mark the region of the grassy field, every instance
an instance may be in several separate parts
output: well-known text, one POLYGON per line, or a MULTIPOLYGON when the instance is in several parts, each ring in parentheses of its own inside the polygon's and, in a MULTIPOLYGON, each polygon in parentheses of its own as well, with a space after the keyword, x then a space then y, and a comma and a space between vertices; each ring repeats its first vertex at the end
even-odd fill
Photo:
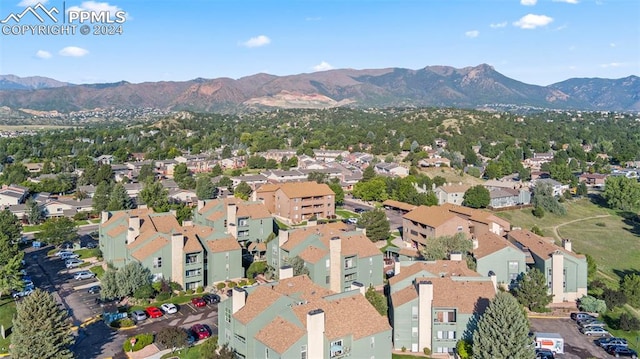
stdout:
POLYGON ((8 335, 6 339, 3 339, 0 335, 0 354, 8 353, 8 351, 11 335, 10 337, 9 331, 12 325, 12 320, 14 315, 16 311, 16 302, 10 297, 5 297, 0 300, 0 325, 3 325, 8 335))
POLYGON ((497 213, 498 216, 507 220, 514 226, 530 229, 535 225, 542 229, 544 235, 555 238, 559 245, 561 238, 570 238, 573 243, 573 250, 577 252, 591 255, 596 261, 602 277, 609 281, 617 281, 625 271, 640 269, 640 239, 637 234, 639 229, 612 210, 596 205, 588 199, 578 199, 564 203, 568 214, 564 216, 555 216, 547 212, 543 218, 536 218, 531 213, 531 209, 501 212, 497 213))

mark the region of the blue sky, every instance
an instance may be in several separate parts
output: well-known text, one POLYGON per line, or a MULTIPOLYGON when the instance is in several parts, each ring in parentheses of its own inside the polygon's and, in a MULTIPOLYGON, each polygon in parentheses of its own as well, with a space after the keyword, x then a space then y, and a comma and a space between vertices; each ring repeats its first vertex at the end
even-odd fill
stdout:
MULTIPOLYGON (((74 10, 127 12, 121 35, 81 35, 77 29, 75 35, 12 35, 0 34, 0 74, 14 74, 20 76, 44 76, 74 83, 114 82, 124 80, 135 83, 162 80, 181 81, 195 78, 240 77, 262 72, 278 75, 296 74, 336 68, 371 68, 400 67, 416 69, 431 65, 463 67, 487 63, 506 76, 531 84, 547 85, 573 77, 618 78, 640 74, 640 0, 423 0, 401 1, 382 0, 318 1, 167 0, 110 0, 106 2, 65 0, 64 8, 74 10)), ((0 20, 36 4, 38 0, 0 0, 0 20)), ((48 8, 63 8, 63 0, 40 0, 48 8)), ((11 19, 4 26, 17 25, 11 19)), ((27 14, 21 24, 28 22, 27 14)))

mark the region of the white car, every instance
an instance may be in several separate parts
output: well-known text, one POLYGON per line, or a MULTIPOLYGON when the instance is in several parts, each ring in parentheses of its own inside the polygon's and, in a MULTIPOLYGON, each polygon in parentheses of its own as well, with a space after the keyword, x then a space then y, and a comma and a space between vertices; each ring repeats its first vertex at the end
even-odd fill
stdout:
POLYGON ((81 271, 76 273, 74 277, 77 280, 81 280, 93 278, 96 275, 92 272, 87 270, 83 271, 81 271))
POLYGON ((167 314, 172 314, 177 313, 178 310, 176 306, 172 303, 165 303, 161 305, 161 310, 167 314))
POLYGON ((79 259, 73 258, 71 259, 66 260, 65 265, 68 269, 77 267, 83 263, 85 262, 79 259))
POLYGON ((63 255, 67 255, 72 254, 74 253, 68 250, 61 250, 57 252, 54 255, 58 257, 62 257, 63 255))
POLYGON ((28 287, 21 291, 15 292, 12 295, 13 298, 16 299, 30 295, 33 291, 33 288, 29 287, 28 287))
POLYGON ((58 257, 62 258, 60 259, 69 259, 78 258, 79 256, 78 254, 74 253, 64 253, 58 257))

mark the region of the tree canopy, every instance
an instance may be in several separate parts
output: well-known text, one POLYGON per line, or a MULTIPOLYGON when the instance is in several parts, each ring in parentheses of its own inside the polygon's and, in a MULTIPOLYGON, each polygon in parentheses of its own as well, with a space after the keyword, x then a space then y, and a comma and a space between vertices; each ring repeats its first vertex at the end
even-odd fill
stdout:
POLYGON ((610 207, 616 209, 627 211, 634 211, 640 208, 640 183, 634 179, 621 176, 611 176, 606 179, 603 196, 610 207))
POLYGON ((513 295, 517 298, 519 303, 533 311, 538 312, 542 312, 545 308, 552 300, 552 295, 548 293, 548 288, 544 274, 537 269, 534 268, 525 273, 521 273, 516 282, 513 291, 513 295))
POLYGON ((470 188, 465 192, 463 200, 463 205, 473 208, 486 208, 490 203, 490 194, 489 190, 485 187, 481 185, 477 185, 470 188))
POLYGON ((388 222, 385 211, 381 209, 373 209, 375 210, 363 212, 358 222, 358 227, 365 228, 367 237, 372 241, 375 242, 382 240, 386 240, 389 236, 390 228, 389 220, 388 222))
POLYGON ((46 220, 41 226, 40 231, 35 234, 36 238, 46 243, 57 245, 61 244, 61 243, 74 241, 78 237, 77 228, 73 220, 67 217, 54 217, 46 220))

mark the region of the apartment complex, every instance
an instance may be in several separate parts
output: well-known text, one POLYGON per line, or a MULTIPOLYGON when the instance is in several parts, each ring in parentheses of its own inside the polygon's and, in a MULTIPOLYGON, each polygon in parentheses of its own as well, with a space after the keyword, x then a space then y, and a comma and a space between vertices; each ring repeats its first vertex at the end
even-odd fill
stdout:
POLYGON ((287 182, 275 184, 265 184, 253 192, 253 201, 262 201, 270 212, 279 219, 291 224, 297 224, 313 218, 333 218, 335 215, 335 194, 327 184, 321 184, 314 182, 287 182))
POLYGON ((150 270, 155 279, 164 279, 177 282, 187 289, 194 289, 200 286, 207 286, 219 281, 244 277, 242 265, 242 252, 237 240, 228 233, 187 221, 180 226, 173 213, 154 213, 152 209, 146 208, 122 211, 103 212, 99 227, 100 245, 105 261, 112 264, 118 269, 131 262, 137 261, 150 270))
POLYGON ((292 277, 292 268, 281 268, 280 281, 245 289, 235 288, 230 299, 220 303, 218 309, 219 344, 229 344, 238 358, 320 359, 361 358, 391 358, 391 329, 386 317, 379 314, 365 298, 363 286, 354 285, 354 290, 343 293, 335 293, 316 284, 305 276, 292 277))
POLYGON ((553 296, 552 303, 558 303, 574 301, 587 294, 587 263, 585 255, 573 253, 571 241, 567 239, 563 240, 563 246, 557 246, 552 238, 545 238, 537 235, 527 230, 515 230, 508 233, 507 239, 520 249, 525 252, 527 263, 531 268, 535 267, 545 275, 549 291, 553 296))
POLYGON ((489 276, 489 272, 495 275, 499 285, 508 287, 522 273, 527 272, 526 253, 510 242, 505 238, 490 232, 486 232, 473 239, 473 249, 472 254, 476 262, 476 271, 483 276, 489 276))
POLYGON ((318 285, 338 293, 350 289, 352 284, 356 281, 366 286, 378 287, 383 285, 383 254, 366 236, 362 231, 347 231, 347 225, 341 222, 312 226, 285 231, 280 230, 277 240, 270 241, 267 245, 267 263, 274 268, 278 268, 286 264, 287 258, 300 257, 309 271, 309 277, 318 285))
POLYGON ((483 313, 496 292, 495 277, 488 278, 480 276, 475 272, 468 269, 465 262, 460 260, 396 263, 395 276, 389 279, 389 318, 393 328, 393 346, 395 350, 407 350, 413 352, 421 352, 427 347, 434 354, 453 352, 457 342, 474 329, 475 319, 483 313))

